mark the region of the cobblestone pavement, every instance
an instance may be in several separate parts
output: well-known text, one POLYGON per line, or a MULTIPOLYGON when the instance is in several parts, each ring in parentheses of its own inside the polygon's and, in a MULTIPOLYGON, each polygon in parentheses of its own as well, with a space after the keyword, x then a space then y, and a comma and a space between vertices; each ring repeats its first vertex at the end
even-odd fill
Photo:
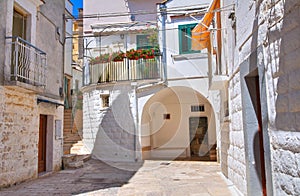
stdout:
POLYGON ((20 184, 0 191, 0 196, 32 196, 37 195, 41 196, 48 195, 87 195, 91 196, 98 195, 105 195, 109 196, 114 195, 132 195, 161 196, 182 195, 186 196, 191 195, 196 196, 216 196, 239 195, 232 184, 227 182, 221 173, 219 164, 214 162, 178 161, 146 161, 143 163, 121 163, 107 164, 100 161, 91 159, 85 163, 84 167, 76 170, 63 170, 57 173, 20 184))

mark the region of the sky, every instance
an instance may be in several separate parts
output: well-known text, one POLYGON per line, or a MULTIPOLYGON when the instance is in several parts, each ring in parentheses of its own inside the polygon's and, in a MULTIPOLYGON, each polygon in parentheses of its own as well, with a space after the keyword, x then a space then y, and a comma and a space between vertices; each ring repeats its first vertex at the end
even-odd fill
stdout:
POLYGON ((70 0, 73 4, 73 14, 76 18, 78 15, 78 8, 83 8, 83 0, 70 0))

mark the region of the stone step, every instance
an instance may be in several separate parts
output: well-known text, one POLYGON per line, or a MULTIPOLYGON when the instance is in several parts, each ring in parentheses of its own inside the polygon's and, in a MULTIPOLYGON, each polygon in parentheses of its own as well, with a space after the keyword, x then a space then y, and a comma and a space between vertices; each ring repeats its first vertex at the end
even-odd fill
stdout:
POLYGON ((75 169, 83 167, 84 162, 88 161, 91 157, 90 155, 81 155, 71 154, 67 154, 62 157, 63 163, 63 169, 75 169))
POLYGON ((84 146, 82 141, 78 141, 77 143, 73 144, 71 148, 70 147, 70 152, 73 154, 81 154, 82 149, 84 146))
POLYGON ((74 161, 76 162, 72 162, 68 163, 66 170, 67 169, 73 169, 82 168, 84 163, 83 161, 74 161))

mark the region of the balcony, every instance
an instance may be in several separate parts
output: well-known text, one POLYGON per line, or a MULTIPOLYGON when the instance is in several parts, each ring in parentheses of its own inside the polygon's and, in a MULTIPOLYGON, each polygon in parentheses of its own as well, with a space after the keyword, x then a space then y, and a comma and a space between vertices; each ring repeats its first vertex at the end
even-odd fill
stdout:
POLYGON ((218 90, 222 89, 226 86, 228 79, 228 69, 226 65, 219 62, 217 60, 215 61, 212 59, 217 59, 214 55, 210 56, 212 57, 210 61, 211 62, 209 68, 209 89, 212 90, 218 90))
POLYGON ((84 71, 84 85, 107 83, 116 82, 127 81, 150 80, 156 80, 161 78, 162 74, 162 69, 161 56, 155 56, 154 58, 148 59, 143 59, 143 58, 136 60, 132 60, 125 58, 120 61, 111 61, 103 63, 89 64, 85 66, 84 71))
POLYGON ((46 85, 46 69, 47 57, 45 52, 44 52, 27 41, 19 37, 6 37, 7 46, 11 48, 11 54, 6 56, 8 56, 9 64, 9 73, 5 75, 10 75, 6 79, 6 84, 11 85, 15 85, 20 86, 31 89, 37 87, 42 87, 46 85))

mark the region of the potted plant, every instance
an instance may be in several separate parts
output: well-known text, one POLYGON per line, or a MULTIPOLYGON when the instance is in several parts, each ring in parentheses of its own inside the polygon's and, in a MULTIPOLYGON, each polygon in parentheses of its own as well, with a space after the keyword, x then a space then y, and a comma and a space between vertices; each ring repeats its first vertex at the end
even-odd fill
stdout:
POLYGON ((90 64, 95 65, 93 64, 105 63, 109 62, 110 56, 108 53, 104 53, 106 54, 101 54, 101 55, 91 59, 90 62, 90 64))
POLYGON ((136 50, 132 49, 126 52, 126 57, 131 60, 139 60, 137 59, 141 58, 141 50, 136 50))
POLYGON ((120 52, 114 52, 111 57, 112 57, 112 61, 117 62, 122 62, 125 57, 125 53, 122 51, 118 51, 120 52))
POLYGON ((153 59, 154 57, 154 49, 143 49, 141 53, 143 54, 141 55, 143 59, 153 59))

